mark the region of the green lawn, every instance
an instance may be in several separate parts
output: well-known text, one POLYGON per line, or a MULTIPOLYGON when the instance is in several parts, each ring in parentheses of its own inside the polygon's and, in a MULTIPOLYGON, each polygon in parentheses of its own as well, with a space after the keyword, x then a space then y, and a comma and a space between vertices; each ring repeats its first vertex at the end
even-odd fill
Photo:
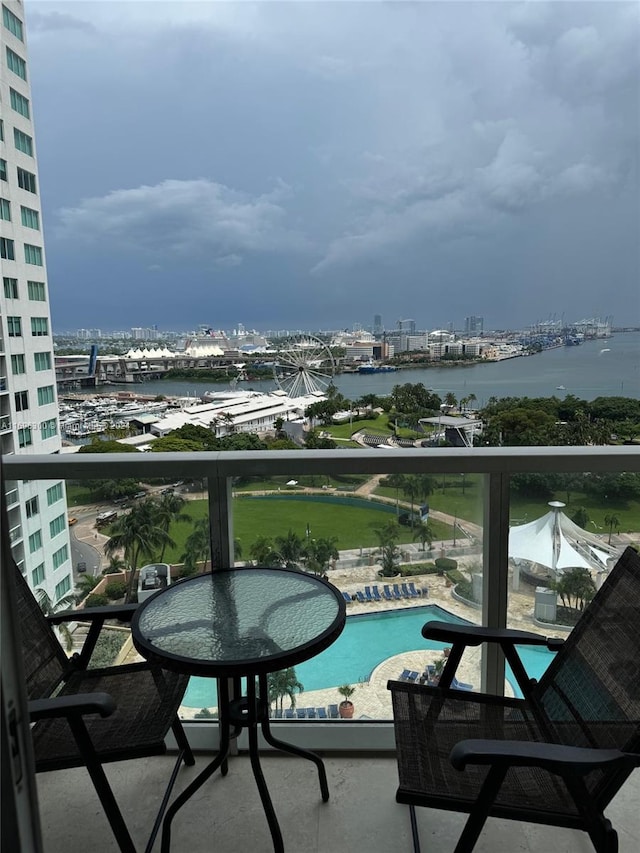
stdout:
MULTIPOLYGON (((308 523, 313 537, 338 537, 337 548, 344 549, 376 546, 378 541, 371 526, 383 524, 394 517, 392 513, 371 509, 316 502, 275 500, 253 500, 249 498, 240 498, 233 501, 235 539, 239 539, 243 550, 243 558, 248 559, 250 546, 260 536, 274 537, 278 535, 285 535, 290 528, 304 539, 308 523)), ((164 559, 169 562, 179 562, 184 550, 184 543, 193 527, 187 521, 172 525, 171 535, 176 543, 175 547, 166 551, 164 559)), ((186 511, 194 519, 205 517, 207 510, 207 501, 188 501, 186 511)), ((437 540, 452 538, 451 526, 436 522, 432 524, 437 540)), ((413 541, 410 528, 401 527, 401 543, 413 541)))
POLYGON ((81 505, 92 504, 96 502, 93 492, 84 486, 79 484, 75 484, 67 482, 66 487, 67 503, 69 507, 77 506, 81 505))
POLYGON ((393 428, 389 426, 388 414, 383 414, 376 418, 354 421, 351 424, 347 423, 325 426, 321 427, 322 431, 327 432, 331 437, 349 438, 354 432, 363 431, 383 434, 387 436, 393 432, 393 428))
MULTIPOLYGON (((482 475, 465 475, 465 485, 463 494, 461 475, 446 475, 443 491, 441 478, 436 481, 440 484, 427 499, 431 509, 441 511, 482 525, 483 503, 482 475)), ((615 515, 620 520, 619 532, 640 532, 640 501, 618 501, 608 500, 605 507, 601 502, 578 491, 573 491, 564 511, 570 518, 580 506, 586 508, 590 521, 587 530, 601 534, 608 530, 604 520, 606 515, 615 515)), ((512 523, 529 522, 544 515, 549 509, 545 499, 535 499, 512 493, 510 503, 510 515, 512 523)), ((395 498, 397 490, 387 487, 379 486, 374 493, 395 498)), ((566 502, 567 496, 565 492, 559 491, 551 499, 566 502)), ((400 499, 409 502, 401 493, 400 499)))

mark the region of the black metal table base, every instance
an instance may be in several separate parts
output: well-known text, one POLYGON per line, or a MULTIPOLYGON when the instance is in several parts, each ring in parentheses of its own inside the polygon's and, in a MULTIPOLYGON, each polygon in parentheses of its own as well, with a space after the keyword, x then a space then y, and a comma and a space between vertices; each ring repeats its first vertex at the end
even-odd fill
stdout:
MULTIPOLYGON (((259 724, 267 743, 277 749, 312 761, 317 766, 322 799, 325 803, 329 800, 329 792, 325 767, 321 758, 313 752, 280 740, 272 734, 269 721, 269 707, 266 675, 259 675, 258 680, 258 694, 256 694, 256 681, 254 676, 247 677, 247 695, 239 700, 230 701, 227 679, 218 680, 220 743, 218 753, 210 763, 175 800, 167 810, 163 824, 161 853, 170 853, 171 825, 176 813, 218 769, 226 776, 231 739, 239 734, 242 728, 248 729, 250 763, 270 830, 275 853, 284 853, 284 846, 281 832, 259 759, 258 732, 259 724), (231 724, 235 726, 231 734, 231 724)), ((235 691, 239 692, 240 679, 235 679, 235 691)))

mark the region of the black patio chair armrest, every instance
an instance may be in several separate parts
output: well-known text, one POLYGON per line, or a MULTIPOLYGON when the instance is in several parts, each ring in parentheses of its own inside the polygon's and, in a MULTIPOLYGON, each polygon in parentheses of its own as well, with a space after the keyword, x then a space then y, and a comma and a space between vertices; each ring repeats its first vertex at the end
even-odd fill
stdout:
POLYGON ((454 625, 449 623, 436 621, 429 621, 423 627, 421 633, 424 638, 449 643, 459 643, 470 646, 478 646, 485 642, 505 643, 511 645, 532 645, 545 646, 551 650, 557 651, 564 641, 553 638, 549 638, 530 632, 508 629, 496 629, 470 625, 472 626, 454 625))
POLYGON ((73 695, 56 697, 29 701, 28 706, 30 718, 32 722, 47 718, 68 717, 72 715, 98 714, 102 717, 109 717, 116 709, 116 704, 114 700, 109 694, 101 692, 81 693, 73 695))
POLYGON ((100 620, 114 619, 125 622, 130 622, 138 606, 137 604, 126 604, 82 609, 78 610, 66 610, 47 616, 48 623, 55 625, 70 621, 80 621, 82 622, 100 620))
POLYGON ((515 766, 538 767, 560 776, 572 773, 583 775, 597 769, 613 769, 620 766, 630 769, 640 764, 640 756, 631 755, 615 749, 606 749, 584 748, 541 742, 528 742, 505 740, 468 739, 458 742, 453 748, 450 754, 450 762, 456 770, 464 770, 468 764, 499 766, 506 768, 515 766))

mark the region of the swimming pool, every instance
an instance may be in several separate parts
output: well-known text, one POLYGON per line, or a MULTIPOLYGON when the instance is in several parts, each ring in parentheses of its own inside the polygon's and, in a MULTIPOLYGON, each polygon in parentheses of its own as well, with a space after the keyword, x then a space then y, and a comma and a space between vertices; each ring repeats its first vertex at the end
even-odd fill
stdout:
MULTIPOLYGON (((426 621, 435 620, 462 625, 473 624, 468 620, 457 616, 437 605, 425 606, 348 616, 344 631, 332 646, 312 659, 296 666, 296 675, 306 691, 328 688, 367 680, 374 669, 387 658, 406 652, 422 649, 442 649, 447 644, 423 640, 420 631, 426 621)), ((192 708, 214 707, 217 703, 215 680, 192 677, 182 704, 192 708)), ((517 648, 530 677, 540 678, 554 656, 545 648, 517 648)), ((507 676, 519 696, 513 676, 509 670, 507 676)))

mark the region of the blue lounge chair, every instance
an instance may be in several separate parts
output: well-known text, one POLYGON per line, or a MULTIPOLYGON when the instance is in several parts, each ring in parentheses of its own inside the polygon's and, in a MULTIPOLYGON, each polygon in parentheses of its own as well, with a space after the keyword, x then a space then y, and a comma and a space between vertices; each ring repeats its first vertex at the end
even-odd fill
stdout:
POLYGON ((417 594, 415 591, 413 592, 409 589, 406 583, 402 583, 401 585, 401 589, 404 596, 409 598, 413 598, 417 596, 417 594))
POLYGON ((401 599, 404 597, 397 583, 393 584, 393 593, 395 598, 397 599, 401 599))
POLYGON ((452 688, 460 690, 471 691, 473 690, 473 685, 468 683, 460 682, 454 677, 451 683, 452 688))
POLYGON ((366 598, 367 601, 373 601, 373 599, 370 588, 369 586, 365 586, 364 589, 364 594, 366 598))
POLYGON ((284 710, 284 718, 287 719, 295 719, 296 717, 295 710, 292 708, 288 708, 284 710))
POLYGON ((408 680, 414 682, 418 680, 419 676, 419 675, 418 671, 410 671, 408 680))
POLYGON ((283 710, 280 708, 276 708, 273 714, 273 718, 278 719, 282 719, 283 717, 283 710))
POLYGON ((309 707, 305 709, 307 718, 311 719, 315 719, 316 717, 316 711, 315 707, 309 707))
POLYGON ((307 717, 307 710, 306 708, 302 709, 298 708, 300 709, 296 709, 296 715, 298 719, 306 719, 307 717))
POLYGON ((412 679, 410 677, 412 672, 407 669, 404 669, 402 673, 399 677, 399 680, 403 681, 407 681, 412 679))
POLYGON ((385 584, 383 588, 383 593, 386 600, 393 600, 394 598, 393 594, 391 592, 388 584, 385 584))
POLYGON ((383 599, 382 598, 378 589, 377 585, 373 585, 371 589, 372 589, 372 593, 374 601, 380 601, 383 599))
POLYGON ((339 717, 339 713, 338 706, 337 704, 330 704, 329 706, 328 704, 328 709, 329 717, 333 719, 335 719, 339 717))
POLYGON ((414 582, 409 582, 408 585, 409 591, 415 596, 420 596, 422 593, 418 590, 415 587, 415 586, 414 582))
POLYGON ((356 593, 356 597, 358 602, 360 602, 365 603, 367 599, 365 597, 362 591, 358 590, 356 593))
POLYGON ((344 599, 347 603, 351 603, 352 601, 351 595, 348 593, 343 591, 342 594, 344 599))

